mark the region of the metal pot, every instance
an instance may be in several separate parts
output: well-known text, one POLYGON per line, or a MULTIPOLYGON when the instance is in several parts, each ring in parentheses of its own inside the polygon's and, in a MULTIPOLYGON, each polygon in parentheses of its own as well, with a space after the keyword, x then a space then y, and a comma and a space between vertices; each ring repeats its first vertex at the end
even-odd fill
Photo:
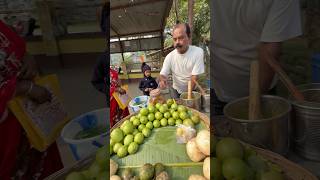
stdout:
POLYGON ((248 120, 249 102, 248 104, 249 98, 247 97, 236 100, 226 105, 224 109, 224 113, 228 120, 230 121, 232 134, 234 137, 239 139, 243 141, 263 148, 268 149, 283 155, 287 154, 289 147, 289 114, 291 110, 291 104, 285 99, 280 97, 267 95, 261 97, 261 109, 263 118, 258 120, 248 120))
POLYGON ((183 105, 185 105, 185 106, 193 108, 200 111, 201 109, 201 94, 198 92, 193 91, 192 94, 192 99, 187 99, 188 95, 188 94, 189 93, 185 92, 180 95, 180 99, 183 105))
POLYGON ((210 111, 210 89, 209 89, 205 90, 205 92, 207 94, 202 95, 202 107, 205 112, 209 113, 210 111))
POLYGON ((305 98, 305 102, 301 103, 292 100, 293 107, 292 130, 292 139, 295 146, 294 147, 295 151, 300 155, 308 159, 320 161, 320 84, 308 84, 304 85, 298 86, 305 98))

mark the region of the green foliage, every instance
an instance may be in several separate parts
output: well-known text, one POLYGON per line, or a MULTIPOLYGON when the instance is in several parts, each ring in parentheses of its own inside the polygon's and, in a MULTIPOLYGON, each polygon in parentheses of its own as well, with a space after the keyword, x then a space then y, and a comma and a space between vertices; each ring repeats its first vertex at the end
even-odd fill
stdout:
MULTIPOLYGON (((192 40, 194 45, 199 45, 203 40, 204 39, 209 39, 210 37, 210 12, 209 1, 207 0, 197 0, 194 4, 193 26, 193 36, 192 34, 193 39, 192 40)), ((178 19, 181 22, 188 22, 188 0, 180 0, 175 3, 177 3, 178 19)), ((175 12, 174 4, 173 2, 173 6, 170 12, 170 14, 167 20, 166 29, 170 31, 170 34, 172 28, 176 23, 177 18, 175 12)), ((173 43, 173 41, 171 36, 167 36, 166 40, 165 41, 165 47, 171 46, 173 43)))

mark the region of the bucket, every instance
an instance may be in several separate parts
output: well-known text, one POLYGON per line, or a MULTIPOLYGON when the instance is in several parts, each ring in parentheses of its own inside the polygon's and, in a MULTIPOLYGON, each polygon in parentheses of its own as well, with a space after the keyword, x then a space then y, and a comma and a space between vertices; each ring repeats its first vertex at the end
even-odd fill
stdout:
POLYGON ((205 90, 205 92, 207 94, 202 95, 202 107, 205 112, 209 113, 210 111, 210 89, 209 89, 205 90))
POLYGON ((61 133, 61 137, 69 146, 76 161, 77 160, 84 159, 97 151, 97 149, 107 144, 107 137, 108 135, 107 128, 109 125, 108 116, 109 118, 109 111, 107 108, 103 108, 83 114, 75 118, 68 123, 63 129, 61 133), (98 127, 101 128, 105 128, 105 131, 93 137, 80 139, 76 138, 77 134, 84 130, 93 130, 98 127))
POLYGON ((271 150, 282 155, 286 155, 289 149, 289 115, 291 111, 291 105, 286 99, 279 97, 266 95, 261 97, 261 109, 263 118, 258 120, 248 120, 249 102, 248 104, 249 98, 245 97, 234 101, 227 104, 224 109, 224 113, 227 118, 230 122, 232 134, 234 137, 239 139, 250 144, 263 148, 271 150))
POLYGON ((313 55, 312 60, 312 82, 315 83, 320 83, 320 53, 316 53, 318 54, 313 55))
POLYGON ((188 107, 193 108, 199 111, 201 110, 201 94, 198 92, 193 91, 192 94, 192 99, 187 99, 188 95, 188 94, 189 93, 185 92, 180 95, 180 99, 183 105, 187 106, 188 107))
POLYGON ((298 86, 305 98, 305 102, 299 103, 292 101, 293 107, 292 130, 292 140, 294 144, 294 148, 297 153, 303 157, 312 160, 320 161, 320 83, 316 84, 309 84, 298 86))
POLYGON ((132 114, 138 112, 140 109, 148 106, 149 96, 139 96, 137 97, 136 97, 130 101, 129 106, 129 110, 131 115, 132 114))

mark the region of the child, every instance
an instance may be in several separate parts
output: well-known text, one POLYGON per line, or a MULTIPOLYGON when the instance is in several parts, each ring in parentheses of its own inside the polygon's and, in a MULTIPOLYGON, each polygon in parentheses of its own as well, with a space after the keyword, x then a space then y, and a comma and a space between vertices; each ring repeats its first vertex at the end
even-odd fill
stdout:
POLYGON ((152 76, 151 78, 151 70, 150 66, 143 62, 141 68, 144 75, 144 77, 141 81, 139 87, 140 90, 143 91, 143 94, 149 96, 151 90, 155 89, 159 86, 158 85, 156 81, 152 76))

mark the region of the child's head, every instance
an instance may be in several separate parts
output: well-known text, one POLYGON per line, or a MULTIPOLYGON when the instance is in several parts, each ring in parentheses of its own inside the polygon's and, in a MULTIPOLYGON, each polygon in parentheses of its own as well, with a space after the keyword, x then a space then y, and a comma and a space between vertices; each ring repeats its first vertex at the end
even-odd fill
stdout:
POLYGON ((144 73, 144 74, 146 77, 150 77, 151 75, 151 71, 150 70, 146 70, 144 73))
POLYGON ((144 62, 143 61, 142 65, 141 69, 142 67, 142 71, 144 75, 144 76, 149 77, 151 76, 151 69, 149 65, 148 65, 144 62))

